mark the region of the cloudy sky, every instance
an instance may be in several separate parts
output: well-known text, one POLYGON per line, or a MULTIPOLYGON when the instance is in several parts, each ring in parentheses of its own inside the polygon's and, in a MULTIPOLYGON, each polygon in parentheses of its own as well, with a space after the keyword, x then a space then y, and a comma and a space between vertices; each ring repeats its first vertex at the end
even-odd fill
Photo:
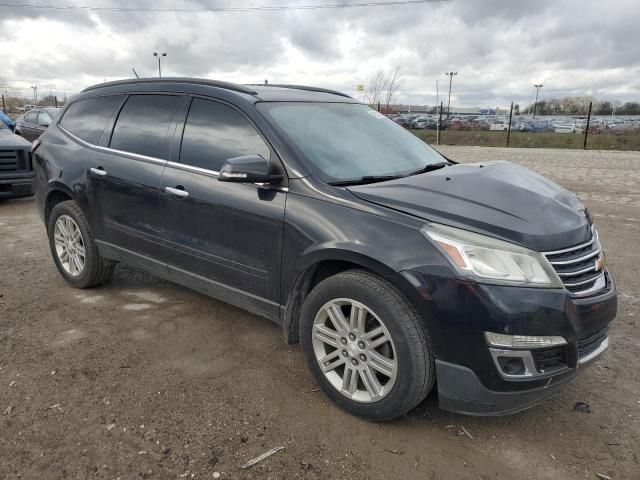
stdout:
POLYGON ((434 105, 438 79, 441 98, 448 86, 444 71, 458 71, 453 84, 452 106, 505 106, 512 100, 523 105, 531 102, 535 83, 543 83, 542 96, 587 95, 606 99, 640 100, 640 56, 638 49, 640 10, 639 0, 485 0, 450 0, 418 3, 389 0, 183 0, 0 0, 0 90, 28 95, 30 85, 38 85, 40 96, 51 91, 72 94, 91 84, 133 76, 132 67, 142 76, 157 76, 157 64, 152 52, 168 52, 163 64, 163 75, 213 78, 243 83, 269 82, 307 84, 342 90, 357 96, 356 85, 367 84, 376 71, 400 65, 403 75, 396 99, 400 102, 434 105), (387 2, 395 5, 342 8, 305 8, 319 5, 387 2), (184 9, 190 11, 113 11, 117 9, 184 9), (16 8, 25 2, 32 5, 81 8, 16 8), (288 7, 269 10, 254 7, 288 7))

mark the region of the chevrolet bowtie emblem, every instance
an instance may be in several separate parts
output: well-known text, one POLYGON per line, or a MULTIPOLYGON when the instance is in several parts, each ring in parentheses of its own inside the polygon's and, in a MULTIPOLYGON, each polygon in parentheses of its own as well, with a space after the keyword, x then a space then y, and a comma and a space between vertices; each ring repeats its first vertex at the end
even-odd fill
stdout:
POLYGON ((595 265, 595 269, 598 271, 604 270, 606 262, 605 259, 604 255, 602 255, 596 260, 595 265))

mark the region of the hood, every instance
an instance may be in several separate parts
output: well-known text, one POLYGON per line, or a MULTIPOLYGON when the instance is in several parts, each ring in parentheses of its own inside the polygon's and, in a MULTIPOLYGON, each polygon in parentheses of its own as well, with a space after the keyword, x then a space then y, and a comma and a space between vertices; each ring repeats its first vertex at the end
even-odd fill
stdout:
POLYGON ((587 241, 590 237, 590 226, 583 205, 575 195, 548 179, 522 166, 508 162, 497 161, 472 164, 458 164, 434 171, 385 182, 348 187, 351 192, 361 199, 427 220, 473 231, 522 245, 538 251, 548 251, 568 247, 587 241))
POLYGON ((31 148, 31 143, 20 136, 13 133, 10 129, 6 129, 2 128, 0 131, 0 149, 9 149, 16 148, 23 149, 26 147, 31 148))

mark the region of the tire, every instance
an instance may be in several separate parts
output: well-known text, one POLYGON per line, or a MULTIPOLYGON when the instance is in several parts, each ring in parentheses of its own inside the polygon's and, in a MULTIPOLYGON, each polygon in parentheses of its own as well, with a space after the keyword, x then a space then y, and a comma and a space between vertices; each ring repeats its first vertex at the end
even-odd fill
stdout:
POLYGON ((435 366, 429 338, 414 308, 399 290, 389 282, 367 271, 349 270, 325 279, 314 288, 304 302, 300 320, 300 337, 306 361, 313 377, 328 397, 341 407, 354 415, 375 421, 389 421, 405 414, 419 404, 432 389, 435 379, 435 366), (364 311, 364 327, 349 330, 352 324, 361 325, 357 321, 350 324, 351 311, 364 311), (337 308, 349 328, 333 328, 337 308), (375 347, 388 334, 390 341, 375 347), (371 338, 366 337, 380 330, 385 331, 371 338), (377 386, 381 387, 379 395, 372 395, 377 386), (370 379, 373 372, 377 384, 370 379))
MULTIPOLYGON (((77 288, 90 288, 107 282, 113 274, 115 267, 115 263, 103 259, 98 250, 94 238, 87 221, 80 208, 75 201, 68 200, 57 204, 51 212, 47 227, 47 232, 49 239, 49 244, 54 261, 61 275, 68 283, 77 288), (83 247, 84 257, 82 268, 77 268, 77 264, 69 259, 69 254, 65 255, 60 253, 60 248, 67 252, 68 248, 62 247, 55 242, 65 238, 63 231, 57 224, 59 218, 62 225, 71 225, 73 229, 78 228, 80 235, 80 241, 83 247)), ((77 242, 73 250, 82 258, 77 242)))

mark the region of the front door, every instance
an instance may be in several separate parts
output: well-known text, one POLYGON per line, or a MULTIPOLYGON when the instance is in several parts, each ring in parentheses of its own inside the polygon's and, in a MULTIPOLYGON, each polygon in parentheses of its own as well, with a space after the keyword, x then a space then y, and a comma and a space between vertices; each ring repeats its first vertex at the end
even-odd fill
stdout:
POLYGON ((163 176, 160 197, 160 208, 163 213, 165 257, 171 274, 177 280, 234 303, 234 297, 249 299, 245 308, 270 317, 277 316, 279 295, 282 235, 286 194, 284 190, 261 188, 254 184, 226 183, 217 180, 217 173, 225 159, 245 155, 258 154, 280 165, 275 155, 247 117, 234 107, 216 101, 193 98, 184 128, 178 160, 167 165, 163 176))
POLYGON ((161 213, 159 209, 159 191, 163 170, 167 162, 175 128, 175 119, 184 113, 183 107, 187 97, 167 95, 146 94, 129 96, 117 117, 110 139, 102 139, 108 147, 99 147, 92 157, 92 167, 88 174, 88 194, 93 216, 101 220, 96 237, 108 247, 122 252, 126 256, 135 255, 157 260, 161 254, 161 213))

